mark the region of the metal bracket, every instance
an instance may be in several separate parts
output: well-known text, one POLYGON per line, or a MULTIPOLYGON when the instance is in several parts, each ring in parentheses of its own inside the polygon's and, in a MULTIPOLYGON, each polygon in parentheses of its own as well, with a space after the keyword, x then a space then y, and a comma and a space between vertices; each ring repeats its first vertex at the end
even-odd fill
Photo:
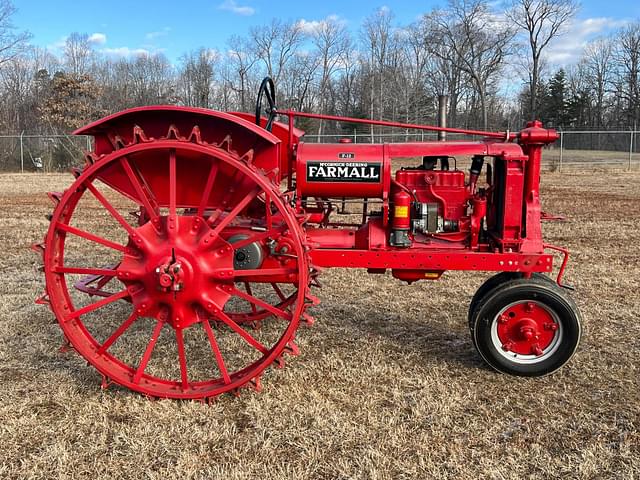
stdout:
POLYGON ((568 250, 564 248, 552 245, 547 244, 543 244, 543 249, 548 249, 553 250, 559 252, 563 254, 563 260, 561 265, 556 279, 556 283, 561 287, 572 291, 576 291, 574 286, 562 283, 562 279, 564 275, 570 254, 568 250))

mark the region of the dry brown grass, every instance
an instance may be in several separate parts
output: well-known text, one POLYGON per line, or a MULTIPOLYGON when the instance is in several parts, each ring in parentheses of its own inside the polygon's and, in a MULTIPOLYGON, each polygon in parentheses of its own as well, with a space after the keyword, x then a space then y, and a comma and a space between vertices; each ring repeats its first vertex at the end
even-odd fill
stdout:
POLYGON ((545 224, 549 241, 570 247, 574 253, 568 275, 584 317, 585 334, 580 350, 568 366, 554 375, 539 379, 510 378, 485 368, 470 343, 466 322, 467 303, 485 275, 464 272, 447 274, 441 282, 404 285, 386 276, 368 276, 362 271, 336 270, 323 273, 322 304, 315 309, 316 326, 298 333, 302 354, 281 370, 268 371, 263 393, 246 392, 239 398, 223 395, 212 407, 196 402, 150 401, 122 389, 99 390, 99 375, 75 354, 57 352, 63 336, 49 311, 32 303, 43 288, 42 276, 33 269, 36 259, 27 246, 44 234, 50 205, 43 192, 63 189, 71 183, 68 175, 0 175, 1 218, 0 265, 4 280, 0 285, 0 478, 297 478, 491 478, 640 478, 640 340, 638 279, 640 275, 640 214, 640 173, 609 172, 572 175, 547 174, 544 179, 544 210, 570 216, 570 222, 545 224))
MULTIPOLYGON (((616 166, 620 168, 627 168, 629 163, 629 153, 622 151, 592 150, 565 150, 563 152, 563 168, 571 169, 578 168, 592 168, 616 166)), ((557 144, 552 148, 545 150, 543 156, 543 161, 546 166, 558 165, 560 158, 560 150, 557 144)), ((631 165, 633 170, 638 170, 640 163, 640 153, 633 153, 631 159, 631 165)))

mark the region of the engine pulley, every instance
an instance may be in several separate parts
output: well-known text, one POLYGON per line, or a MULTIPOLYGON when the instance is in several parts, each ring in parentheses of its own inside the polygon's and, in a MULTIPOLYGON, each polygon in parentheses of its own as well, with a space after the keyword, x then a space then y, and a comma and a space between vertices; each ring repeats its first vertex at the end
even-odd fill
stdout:
MULTIPOLYGON (((262 264, 264 256, 263 250, 261 246, 257 241, 248 245, 242 247, 235 250, 234 257, 234 268, 238 270, 247 270, 258 269, 262 264)), ((230 237, 227 241, 233 245, 233 244, 249 238, 249 236, 245 234, 237 234, 230 237)))

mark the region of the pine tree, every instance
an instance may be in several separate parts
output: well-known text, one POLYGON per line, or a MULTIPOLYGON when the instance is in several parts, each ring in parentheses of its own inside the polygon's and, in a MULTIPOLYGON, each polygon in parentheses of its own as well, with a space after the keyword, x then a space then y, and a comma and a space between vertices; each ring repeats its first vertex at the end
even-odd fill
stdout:
POLYGON ((541 100, 541 116, 544 123, 550 127, 559 127, 569 125, 569 117, 566 86, 566 74, 564 70, 560 68, 548 82, 545 96, 541 100))

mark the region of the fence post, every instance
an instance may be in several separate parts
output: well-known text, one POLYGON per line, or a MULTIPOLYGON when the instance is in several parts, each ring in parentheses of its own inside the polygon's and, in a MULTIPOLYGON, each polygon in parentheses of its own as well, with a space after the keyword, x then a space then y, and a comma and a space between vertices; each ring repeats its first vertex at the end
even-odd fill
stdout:
POLYGON ((21 169, 21 173, 24 173, 24 156, 23 139, 24 131, 22 131, 20 135, 20 149, 21 169))
POLYGON ((565 132, 561 131, 559 132, 560 136, 560 150, 559 161, 558 172, 560 173, 562 169, 563 159, 563 155, 564 137, 564 133, 565 132))
POLYGON ((630 147, 629 151, 628 170, 630 171, 632 167, 633 143, 634 145, 634 133, 633 129, 630 133, 630 147))

